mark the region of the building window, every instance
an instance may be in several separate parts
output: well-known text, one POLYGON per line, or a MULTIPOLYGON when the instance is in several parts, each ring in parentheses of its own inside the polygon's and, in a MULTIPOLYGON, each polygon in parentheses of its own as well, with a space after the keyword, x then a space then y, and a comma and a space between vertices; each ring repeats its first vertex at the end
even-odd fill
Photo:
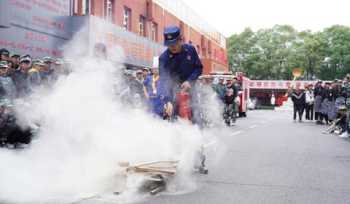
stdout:
POLYGON ((89 15, 90 13, 90 0, 82 0, 82 15, 89 15))
POLYGON ((124 7, 124 12, 123 23, 123 27, 125 30, 129 30, 130 32, 131 28, 131 9, 130 9, 126 7, 124 7))
POLYGON ((158 25, 154 22, 152 22, 151 25, 151 40, 157 42, 158 40, 158 25))
POLYGON ((114 0, 105 0, 105 17, 107 21, 112 22, 113 22, 114 12, 114 0))
POLYGON ((72 5, 73 3, 73 11, 74 15, 89 15, 90 11, 90 5, 91 7, 90 3, 91 4, 90 0, 73 0, 72 5))
POLYGON ((146 34, 146 30, 145 32, 146 26, 146 17, 145 17, 141 15, 139 19, 139 34, 140 36, 144 36, 145 38, 146 34))
POLYGON ((73 5, 74 3, 73 10, 74 15, 78 15, 79 14, 78 11, 79 5, 78 0, 74 0, 73 5))

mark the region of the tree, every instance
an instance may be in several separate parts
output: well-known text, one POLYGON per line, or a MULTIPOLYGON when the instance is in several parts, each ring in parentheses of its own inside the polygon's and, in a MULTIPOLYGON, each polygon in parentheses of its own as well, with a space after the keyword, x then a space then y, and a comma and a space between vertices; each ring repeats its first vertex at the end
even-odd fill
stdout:
POLYGON ((242 71, 243 68, 247 68, 244 71, 250 72, 250 69, 243 65, 251 55, 251 50, 252 46, 256 43, 255 39, 255 35, 253 31, 249 28, 246 28, 242 33, 237 35, 237 34, 231 36, 228 40, 229 48, 228 46, 229 66, 231 67, 232 71, 242 71))
POLYGON ((321 34, 322 39, 325 44, 325 56, 323 60, 320 75, 321 79, 326 79, 343 78, 345 74, 350 73, 350 28, 345 26, 336 25, 331 27, 324 30, 321 34))
POLYGON ((261 29, 255 33, 249 28, 245 29, 245 31, 238 35, 234 35, 229 38, 229 45, 228 49, 231 71, 243 71, 252 78, 259 79, 281 79, 285 77, 290 77, 290 74, 286 74, 291 70, 288 66, 288 58, 291 54, 291 47, 296 38, 297 32, 291 26, 285 25, 277 25, 270 29, 261 29))
POLYGON ((295 53, 297 57, 294 60, 298 61, 300 63, 296 63, 305 70, 305 79, 311 80, 316 78, 316 76, 320 74, 320 68, 325 57, 325 44, 322 39, 321 33, 316 33, 314 34, 310 32, 312 31, 303 31, 298 34, 298 38, 299 40, 294 45, 296 53, 295 53))
POLYGON ((318 78, 330 80, 336 78, 340 78, 350 71, 350 28, 343 26, 333 26, 321 32, 314 33, 308 30, 306 31, 298 32, 292 27, 288 25, 277 25, 268 29, 263 29, 253 32, 250 28, 246 28, 242 33, 233 35, 228 40, 228 49, 229 63, 231 71, 243 71, 248 76, 253 79, 292 79, 292 68, 299 67, 304 70, 304 79, 313 79, 318 78))

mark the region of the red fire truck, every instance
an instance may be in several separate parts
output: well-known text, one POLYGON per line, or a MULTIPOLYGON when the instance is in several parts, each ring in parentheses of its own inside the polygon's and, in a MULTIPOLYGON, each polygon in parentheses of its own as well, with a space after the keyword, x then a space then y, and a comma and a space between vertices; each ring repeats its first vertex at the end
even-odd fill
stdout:
POLYGON ((239 112, 238 112, 240 117, 246 117, 247 115, 248 107, 247 109, 249 99, 250 91, 249 87, 249 83, 250 79, 245 76, 244 75, 242 72, 238 72, 235 74, 233 74, 229 72, 230 73, 212 73, 209 75, 215 79, 213 80, 217 82, 219 78, 221 78, 225 79, 225 81, 229 78, 233 79, 232 78, 236 77, 238 82, 239 87, 239 91, 238 95, 239 97, 239 101, 238 108, 239 112))
POLYGON ((243 72, 237 72, 236 75, 238 82, 240 86, 239 99, 240 97, 239 112, 239 116, 242 117, 246 117, 248 108, 247 109, 250 93, 249 83, 250 79, 245 76, 244 76, 243 72))

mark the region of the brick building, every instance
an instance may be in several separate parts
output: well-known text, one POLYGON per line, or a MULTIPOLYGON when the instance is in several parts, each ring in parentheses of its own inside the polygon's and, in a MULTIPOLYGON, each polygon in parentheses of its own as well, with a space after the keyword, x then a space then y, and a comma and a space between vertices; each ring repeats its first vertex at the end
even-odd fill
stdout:
POLYGON ((204 67, 204 75, 213 72, 228 72, 228 66, 226 52, 226 39, 218 32, 205 22, 180 0, 56 0, 52 1, 42 0, 31 1, 25 0, 0 0, 0 48, 8 48, 12 53, 23 54, 30 54, 34 57, 41 57, 45 56, 62 57, 64 50, 64 45, 72 39, 76 32, 85 26, 88 36, 88 46, 92 47, 96 41, 105 43, 109 48, 122 47, 125 54, 123 61, 129 68, 148 67, 152 66, 153 56, 159 56, 164 49, 163 42, 163 28, 170 25, 177 25, 181 28, 184 41, 195 46, 202 60, 204 67))
MULTIPOLYGON (((226 39, 218 32, 209 25, 205 24, 196 14, 181 1, 167 0, 74 0, 73 5, 73 15, 78 16, 94 16, 122 28, 126 31, 133 33, 150 41, 162 44, 163 40, 162 32, 166 26, 172 25, 176 25, 181 28, 184 41, 195 46, 202 60, 204 67, 204 75, 213 72, 228 72, 228 66, 226 50, 226 39)), ((132 54, 135 50, 127 53, 132 54)), ((160 53, 153 53, 154 56, 160 53)))

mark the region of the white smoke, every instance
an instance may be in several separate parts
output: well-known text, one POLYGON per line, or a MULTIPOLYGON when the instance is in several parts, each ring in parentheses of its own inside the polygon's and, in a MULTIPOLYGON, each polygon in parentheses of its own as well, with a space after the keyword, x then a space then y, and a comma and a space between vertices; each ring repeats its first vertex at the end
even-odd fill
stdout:
MULTIPOLYGON (((115 94, 113 86, 121 83, 120 75, 123 65, 104 60, 93 58, 88 51, 92 49, 94 43, 88 44, 84 32, 80 32, 66 48, 66 57, 72 60, 72 72, 67 76, 61 76, 55 85, 49 90, 40 89, 32 95, 25 105, 17 106, 18 119, 24 125, 40 124, 39 132, 29 148, 20 151, 0 149, 0 202, 23 203, 68 203, 81 198, 95 195, 112 194, 122 182, 120 178, 121 170, 117 163, 126 161, 132 163, 168 160, 180 160, 179 170, 180 174, 179 178, 187 182, 193 168, 196 151, 203 142, 203 135, 198 128, 185 122, 171 123, 154 118, 142 110, 133 109, 124 105, 115 94)), ((121 196, 112 197, 117 202, 131 201, 135 199, 135 192, 133 188, 121 196)), ((123 55, 120 48, 115 48, 116 53, 109 52, 109 58, 115 61, 123 61, 123 55)), ((137 186, 138 182, 129 185, 137 186)))

